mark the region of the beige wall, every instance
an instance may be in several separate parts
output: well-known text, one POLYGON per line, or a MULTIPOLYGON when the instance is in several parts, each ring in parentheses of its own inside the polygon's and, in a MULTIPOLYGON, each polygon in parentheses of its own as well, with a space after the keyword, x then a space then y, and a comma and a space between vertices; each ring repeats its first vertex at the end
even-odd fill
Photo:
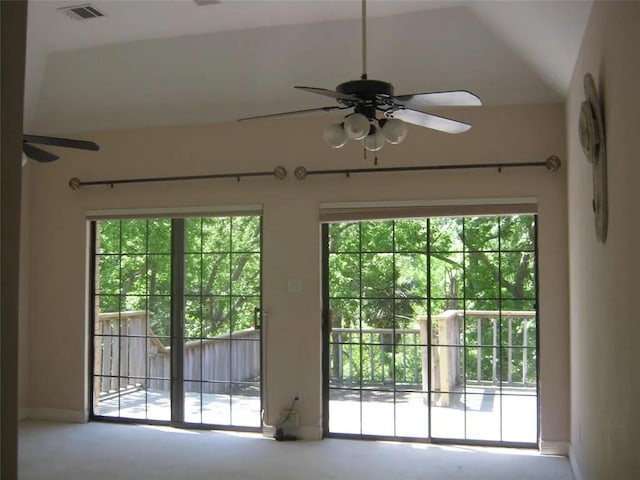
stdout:
MULTIPOLYGON (((20 302, 18 344, 18 418, 22 419, 26 414, 26 407, 29 403, 29 269, 29 250, 25 248, 20 248, 20 302)), ((31 165, 26 164, 22 169, 22 181, 20 227, 20 242, 24 245, 29 245, 29 218, 30 208, 29 203, 31 196, 29 192, 31 187, 29 176, 31 165)))
MULTIPOLYGON (((26 407, 28 403, 29 385, 29 343, 30 339, 28 310, 29 306, 29 275, 30 271, 29 260, 29 248, 21 248, 19 256, 19 298, 20 308, 19 312, 18 387, 18 415, 20 420, 27 415, 26 407)), ((22 168, 21 213, 20 240, 23 245, 28 245, 30 241, 29 228, 30 203, 29 205, 30 196, 29 192, 31 183, 29 173, 32 166, 28 164, 22 168)))
POLYGON ((638 341, 640 333, 636 304, 639 283, 637 275, 640 267, 638 259, 638 206, 640 206, 638 156, 640 61, 638 50, 640 43, 640 2, 595 2, 573 77, 567 107, 568 148, 569 156, 568 191, 570 272, 571 346, 571 423, 572 459, 584 480, 640 478, 640 462, 638 454, 640 442, 640 422, 638 374, 638 341), (582 154, 577 136, 577 122, 580 103, 584 98, 582 79, 585 72, 591 72, 603 98, 608 156, 609 234, 605 245, 596 242, 591 209, 592 187, 591 168, 582 154))
MULTIPOLYGON (((292 177, 293 169, 300 164, 309 169, 370 167, 373 159, 363 160, 361 149, 354 144, 334 152, 321 139, 322 127, 334 117, 322 116, 199 127, 119 131, 91 135, 103 148, 96 154, 65 153, 64 159, 50 165, 34 165, 31 172, 30 270, 30 407, 80 413, 87 408, 85 351, 87 342, 86 258, 87 244, 85 213, 91 209, 264 204, 264 310, 270 314, 267 339, 268 358, 266 368, 267 420, 273 422, 297 389, 302 392, 301 421, 305 437, 319 436, 321 421, 321 292, 319 206, 320 202, 364 200, 416 200, 516 196, 538 197, 540 217, 540 268, 542 415, 542 437, 547 441, 569 441, 568 292, 566 261, 566 222, 565 169, 552 173, 543 168, 496 171, 433 172, 311 177, 301 182, 292 177), (290 176, 281 182, 272 178, 197 181, 184 183, 89 187, 73 192, 67 185, 69 178, 94 179, 272 170, 276 165, 286 166, 290 176), (302 293, 287 293, 287 279, 301 279, 302 293)), ((455 112, 455 116, 474 122, 473 130, 457 137, 413 127, 405 144, 386 147, 381 154, 381 166, 491 162, 519 162, 542 161, 553 153, 563 157, 565 149, 564 111, 561 105, 490 108, 455 112)))

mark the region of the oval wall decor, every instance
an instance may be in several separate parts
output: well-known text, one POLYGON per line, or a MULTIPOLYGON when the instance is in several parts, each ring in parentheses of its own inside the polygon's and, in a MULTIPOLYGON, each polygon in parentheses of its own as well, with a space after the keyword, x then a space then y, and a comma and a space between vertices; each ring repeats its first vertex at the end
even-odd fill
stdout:
POLYGON ((585 100, 581 104, 578 126, 579 139, 584 153, 588 161, 592 164, 593 188, 592 208, 594 213, 596 235, 599 242, 605 243, 607 238, 608 216, 607 193, 606 148, 604 122, 600 101, 592 75, 588 72, 584 77, 585 100))

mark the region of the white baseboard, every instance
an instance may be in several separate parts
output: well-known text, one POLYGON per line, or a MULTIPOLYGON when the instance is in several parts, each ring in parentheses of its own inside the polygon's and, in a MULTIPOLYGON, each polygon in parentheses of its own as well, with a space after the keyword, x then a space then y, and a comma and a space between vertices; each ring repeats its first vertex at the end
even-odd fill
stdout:
POLYGON ((572 446, 570 446, 569 449, 569 459, 571 467, 572 472, 575 480, 582 480, 582 477, 576 461, 575 454, 572 446))
POLYGON ((43 420, 73 423, 85 423, 87 419, 86 415, 81 411, 44 408, 27 408, 25 414, 25 419, 30 419, 43 420))
POLYGON ((546 441, 542 440, 540 446, 540 453, 544 455, 569 456, 569 442, 563 441, 546 441))
POLYGON ((302 426, 299 431, 299 437, 304 440, 321 440, 323 437, 322 427, 306 427, 302 426))
MULTIPOLYGON (((322 429, 321 427, 307 427, 303 426, 299 428, 297 437, 301 440, 320 440, 323 438, 322 429)), ((273 438, 275 433, 275 427, 271 426, 265 425, 262 432, 262 436, 268 438, 273 438)))

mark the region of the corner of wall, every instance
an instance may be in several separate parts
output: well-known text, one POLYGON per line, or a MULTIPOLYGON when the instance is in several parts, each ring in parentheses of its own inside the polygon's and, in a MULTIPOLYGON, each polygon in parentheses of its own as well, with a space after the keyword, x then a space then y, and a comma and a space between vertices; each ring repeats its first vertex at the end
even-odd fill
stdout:
POLYGON ((540 452, 542 455, 563 456, 568 456, 570 452, 570 446, 569 442, 565 441, 546 441, 542 440, 540 443, 540 452))
POLYGON ((37 420, 72 423, 87 423, 88 418, 85 412, 78 410, 69 410, 45 408, 29 408, 24 410, 24 419, 37 420))
POLYGON ((575 479, 576 480, 583 480, 583 478, 580 472, 573 447, 571 444, 569 447, 569 459, 572 472, 575 479))

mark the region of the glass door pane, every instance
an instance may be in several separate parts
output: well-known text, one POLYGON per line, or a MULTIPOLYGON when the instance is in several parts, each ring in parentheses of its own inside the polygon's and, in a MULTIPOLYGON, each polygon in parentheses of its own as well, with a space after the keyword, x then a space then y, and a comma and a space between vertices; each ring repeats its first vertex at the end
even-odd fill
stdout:
POLYGON ((533 214, 331 223, 324 227, 326 281, 325 301, 328 308, 325 332, 325 400, 329 417, 325 424, 326 433, 375 437, 430 438, 495 442, 537 443, 537 407, 536 218, 533 214))
POLYGON ((261 424, 261 216, 238 216, 213 218, 105 220, 92 223, 94 247, 93 372, 93 416, 239 427, 259 428, 261 424))
POLYGON ((190 218, 185 220, 185 273, 184 278, 185 300, 183 358, 185 422, 227 426, 260 427, 261 391, 260 387, 261 363, 260 329, 261 281, 261 217, 216 217, 212 218, 190 218))
POLYGON ((426 322, 427 305, 426 298, 427 291, 426 258, 424 247, 426 243, 426 219, 400 221, 379 221, 331 224, 326 227, 329 322, 327 335, 328 361, 328 433, 380 437, 404 437, 427 438, 429 423, 428 398, 428 352, 426 322))
POLYGON ((93 399, 93 415, 148 420, 170 420, 171 409, 170 392, 170 312, 170 249, 171 223, 167 220, 108 220, 95 222, 94 300, 93 399))

